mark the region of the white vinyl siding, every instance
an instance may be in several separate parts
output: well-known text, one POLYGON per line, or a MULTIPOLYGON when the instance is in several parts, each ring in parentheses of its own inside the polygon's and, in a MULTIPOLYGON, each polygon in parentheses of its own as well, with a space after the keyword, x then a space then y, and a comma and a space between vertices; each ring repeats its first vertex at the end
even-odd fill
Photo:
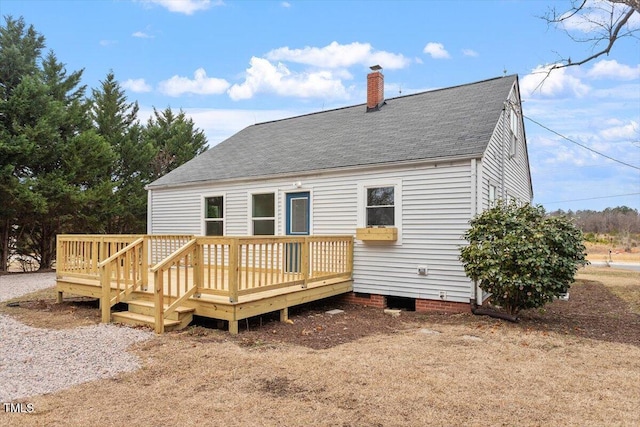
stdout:
MULTIPOLYGON (((296 191, 311 191, 311 227, 313 235, 346 234, 354 235, 361 216, 358 209, 359 185, 384 183, 397 185, 395 204, 401 206, 401 212, 396 218, 400 241, 387 244, 373 244, 356 241, 354 251, 354 290, 358 292, 418 298, 439 299, 439 291, 446 291, 448 301, 468 302, 471 294, 471 285, 458 259, 460 245, 464 244, 462 236, 468 225, 471 208, 471 161, 461 161, 456 163, 405 167, 383 168, 300 177, 303 186, 296 191), (428 276, 417 275, 418 265, 427 265, 428 276)), ((151 214, 153 233, 178 232, 200 234, 198 222, 185 224, 183 219, 191 217, 191 208, 200 213, 200 198, 205 194, 225 193, 225 235, 248 235, 251 218, 250 195, 261 191, 267 186, 276 190, 276 235, 284 235, 284 219, 286 193, 291 191, 291 177, 251 183, 232 183, 153 190, 151 214), (182 203, 172 203, 178 197, 182 203)))
POLYGON ((193 234, 198 235, 203 234, 202 226, 203 218, 202 192, 186 191, 184 192, 172 190, 168 191, 162 191, 154 190, 152 196, 152 209, 150 209, 148 229, 150 234, 193 234))
POLYGON ((482 171, 481 206, 483 210, 489 208, 489 187, 492 185, 496 187, 496 200, 501 199, 506 200, 508 194, 521 203, 530 202, 533 197, 531 189, 529 166, 525 135, 521 114, 516 115, 516 120, 512 122, 512 104, 518 104, 518 94, 515 86, 509 96, 510 102, 506 102, 506 108, 501 115, 481 162, 482 171), (512 150, 511 146, 513 133, 512 126, 517 127, 516 147, 512 150), (501 165, 505 166, 501 172, 501 165))
MULTIPOLYGON (((446 301, 468 302, 473 295, 473 284, 466 276, 459 258, 459 248, 467 243, 462 238, 472 216, 489 207, 491 185, 496 200, 510 195, 522 202, 530 202, 532 195, 525 135, 521 113, 512 126, 518 126, 517 144, 510 157, 511 116, 507 107, 499 117, 485 153, 479 159, 427 162, 419 164, 355 168, 351 170, 318 172, 277 178, 191 185, 150 190, 149 232, 157 234, 179 233, 202 234, 203 196, 210 194, 225 194, 225 236, 245 236, 253 234, 251 194, 271 192, 275 195, 275 235, 285 235, 286 193, 308 191, 310 195, 310 231, 312 235, 355 234, 356 228, 365 226, 366 203, 363 199, 365 187, 394 185, 395 226, 398 230, 398 241, 385 243, 354 241, 354 292, 439 300, 440 291, 446 291, 446 301), (418 274, 418 266, 427 266, 427 276, 418 274)), ((519 96, 515 84, 509 100, 519 104, 519 96)))

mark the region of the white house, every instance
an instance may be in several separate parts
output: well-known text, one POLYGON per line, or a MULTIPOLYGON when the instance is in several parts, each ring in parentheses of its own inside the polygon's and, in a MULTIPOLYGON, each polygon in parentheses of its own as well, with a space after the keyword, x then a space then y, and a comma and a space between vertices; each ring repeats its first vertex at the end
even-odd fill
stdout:
POLYGON ((249 126, 201 155, 159 179, 148 186, 148 233, 240 236, 255 235, 355 235, 353 291, 346 299, 376 306, 407 304, 418 309, 469 310, 469 300, 480 299, 472 282, 465 274, 458 256, 470 219, 500 198, 529 202, 533 195, 517 75, 512 75, 384 100, 384 77, 377 66, 368 78, 368 103, 249 126))

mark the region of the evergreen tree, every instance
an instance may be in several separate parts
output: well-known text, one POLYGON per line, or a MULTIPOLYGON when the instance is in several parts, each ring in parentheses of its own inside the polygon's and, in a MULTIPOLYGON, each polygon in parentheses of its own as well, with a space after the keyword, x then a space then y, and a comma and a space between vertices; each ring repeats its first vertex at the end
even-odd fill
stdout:
POLYGON ((108 73, 99 89, 93 89, 91 99, 85 99, 86 87, 81 85, 82 70, 69 73, 52 52, 42 57, 46 39, 22 20, 8 17, 0 28, 0 270, 6 270, 10 253, 34 256, 41 269, 50 268, 55 258, 55 240, 58 233, 144 233, 146 228, 146 184, 206 150, 207 142, 203 132, 181 111, 176 115, 168 108, 161 112, 155 110, 145 129, 138 121, 138 103, 129 103, 113 72, 108 73))
POLYGON ((58 61, 53 53, 49 53, 43 61, 40 78, 32 83, 38 90, 33 92, 40 96, 28 104, 38 109, 32 115, 34 123, 23 130, 34 146, 21 181, 28 187, 30 198, 24 205, 25 209, 16 224, 18 232, 18 251, 35 257, 41 268, 50 268, 55 258, 55 242, 57 234, 71 231, 84 233, 95 231, 95 206, 110 200, 112 185, 108 171, 115 158, 110 146, 90 128, 87 105, 83 100, 85 89, 80 83, 82 71, 67 74, 64 65, 58 61))
POLYGON ((149 120, 145 132, 145 139, 154 144, 156 153, 152 163, 153 180, 162 176, 207 150, 207 139, 202 130, 196 128, 192 118, 187 118, 182 109, 176 116, 168 106, 164 111, 160 112, 154 108, 153 115, 149 120))
POLYGON ((105 80, 101 82, 101 88, 92 90, 91 109, 91 118, 97 131, 110 145, 116 156, 116 161, 112 164, 111 176, 114 186, 113 202, 101 209, 100 216, 104 225, 103 231, 109 233, 144 233, 146 228, 146 192, 144 187, 150 180, 150 166, 154 151, 153 145, 142 138, 142 130, 137 117, 139 109, 137 102, 128 103, 126 96, 116 79, 113 72, 109 72, 105 80))
POLYGON ((38 62, 46 40, 31 26, 27 27, 23 19, 15 19, 9 16, 5 18, 5 25, 0 27, 0 271, 6 270, 10 251, 10 245, 15 239, 14 223, 22 209, 21 202, 28 196, 20 181, 20 172, 25 170, 27 161, 33 149, 33 144, 22 132, 25 110, 29 109, 29 99, 19 96, 33 91, 33 79, 38 73, 38 62), (20 93, 15 95, 16 90, 20 93))

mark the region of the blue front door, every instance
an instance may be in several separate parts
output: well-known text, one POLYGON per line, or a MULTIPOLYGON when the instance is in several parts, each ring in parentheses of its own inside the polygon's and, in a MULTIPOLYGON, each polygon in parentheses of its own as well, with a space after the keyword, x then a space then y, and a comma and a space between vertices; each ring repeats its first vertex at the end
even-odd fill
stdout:
MULTIPOLYGON (((310 227, 310 192, 298 192, 296 193, 288 193, 286 196, 286 234, 293 236, 302 236, 309 235, 310 227)), ((292 272, 296 273, 300 272, 301 266, 301 262, 302 248, 300 243, 288 243, 286 251, 286 268, 287 272, 292 272)))

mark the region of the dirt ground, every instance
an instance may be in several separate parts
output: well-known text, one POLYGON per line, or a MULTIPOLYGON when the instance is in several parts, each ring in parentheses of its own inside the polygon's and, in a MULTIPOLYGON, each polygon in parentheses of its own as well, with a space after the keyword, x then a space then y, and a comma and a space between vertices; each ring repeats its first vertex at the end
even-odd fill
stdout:
MULTIPOLYGON (((492 327, 506 323, 497 319, 466 314, 449 315, 403 311, 399 317, 391 317, 381 310, 370 307, 344 304, 335 299, 327 299, 312 303, 290 308, 289 317, 293 323, 281 323, 277 312, 241 321, 239 325, 240 335, 232 336, 217 328, 219 322, 198 316, 188 329, 174 333, 222 341, 229 341, 245 347, 270 346, 286 343, 317 349, 330 348, 365 337, 378 334, 392 335, 413 329, 422 322, 431 322, 450 325, 471 325, 475 327, 492 327), (335 309, 343 310, 343 313, 331 315, 326 312, 335 309)), ((589 266, 578 273, 576 282, 571 288, 569 301, 557 301, 540 310, 530 310, 520 313, 520 323, 505 325, 513 330, 536 330, 634 345, 640 345, 640 273, 622 270, 589 266)), ((30 326, 55 329, 61 329, 100 323, 100 313, 97 300, 83 297, 66 297, 63 304, 55 304, 55 291, 51 288, 0 304, 0 313, 8 314, 30 326)))
MULTIPOLYGON (((0 414, 0 425, 210 425, 346 426, 455 425, 640 425, 638 377, 640 370, 640 273, 610 269, 589 267, 581 271, 567 301, 556 301, 542 310, 523 312, 519 324, 482 316, 424 314, 405 311, 396 319, 375 308, 337 304, 333 299, 290 309, 291 324, 278 322, 276 316, 264 316, 241 323, 239 336, 231 336, 203 319, 183 331, 168 333, 136 346, 132 351, 144 360, 142 370, 107 380, 90 382, 52 395, 36 396, 23 401, 35 405, 33 414, 0 414), (325 312, 337 308, 345 312, 331 315, 325 312)), ((36 327, 63 328, 99 322, 99 313, 93 301, 78 298, 56 306, 51 289, 0 306, 0 313, 8 314, 36 327)))

